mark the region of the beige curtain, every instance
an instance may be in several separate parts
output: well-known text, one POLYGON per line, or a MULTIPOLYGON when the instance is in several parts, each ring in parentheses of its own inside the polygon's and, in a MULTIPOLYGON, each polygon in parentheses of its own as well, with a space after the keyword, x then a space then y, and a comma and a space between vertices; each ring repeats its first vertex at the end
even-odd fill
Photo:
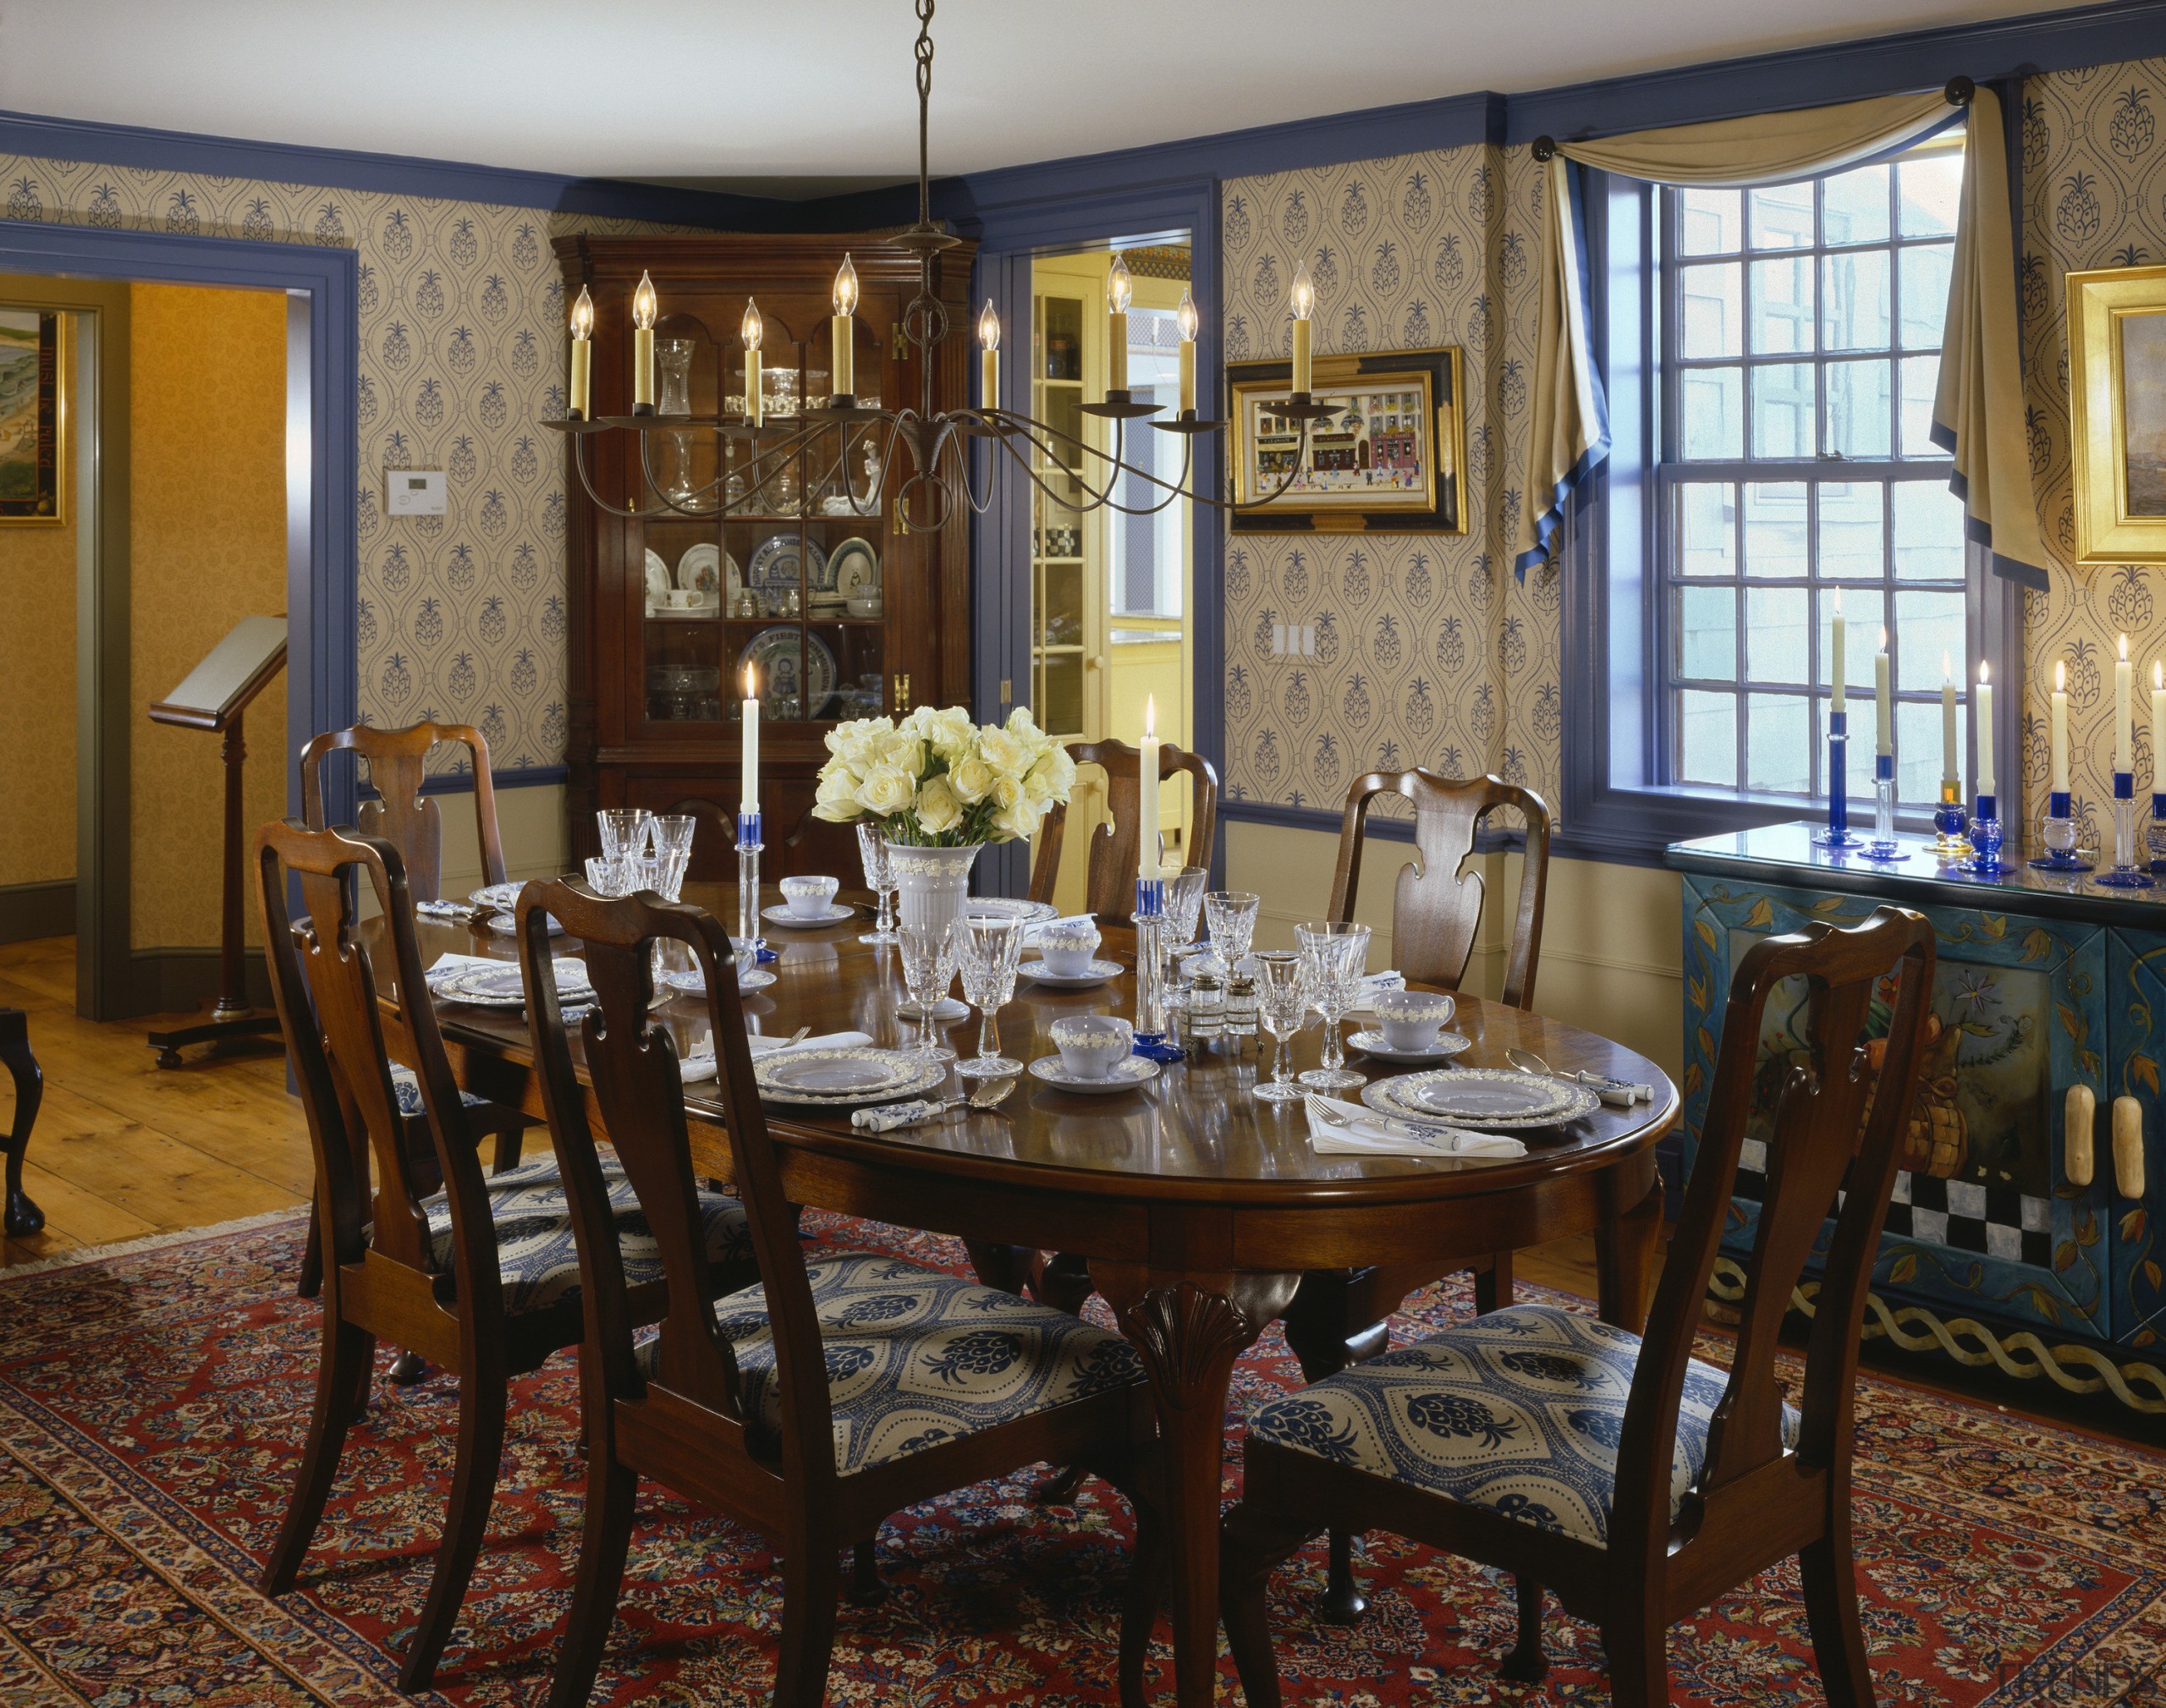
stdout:
MULTIPOLYGON (((1583 219, 1570 162, 1651 182, 1743 189, 1841 169, 1906 146, 1960 118, 1938 91, 1559 144, 1548 167, 1540 305, 1526 492, 1515 545, 1515 567, 1520 575, 1545 558, 1573 487, 1608 452, 1606 410, 1586 339, 1586 271, 1583 219)), ((2013 289, 2003 195, 1999 274, 2004 291, 2013 289)), ((1967 178, 1964 213, 1968 224, 1973 198, 1967 178)), ((1950 348, 1956 317, 1950 305, 1950 348)), ((1997 106, 1993 146, 1999 146, 1997 106)), ((1958 258, 1966 251, 1959 231, 1958 258)), ((2015 426, 2020 436, 2020 401, 2015 426)))
POLYGON ((1972 99, 1965 147, 1965 173, 1932 430, 1933 440, 1954 455, 1954 490, 1965 504, 1971 537, 2017 568, 2013 578, 2043 590, 2047 566, 2025 436, 2025 401, 2013 259, 2013 239, 2001 106, 1993 91, 1980 87, 1972 99))

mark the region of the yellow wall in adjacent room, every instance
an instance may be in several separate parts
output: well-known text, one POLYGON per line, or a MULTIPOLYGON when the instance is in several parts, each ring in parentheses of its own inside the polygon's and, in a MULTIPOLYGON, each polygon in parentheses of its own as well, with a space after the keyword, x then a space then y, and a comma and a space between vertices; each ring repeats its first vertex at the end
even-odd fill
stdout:
MULTIPOLYGON (((0 887, 67 881, 74 876, 76 854, 75 624, 77 588, 77 483, 72 444, 63 461, 63 524, 0 527, 0 590, 4 590, 4 618, 0 620, 0 887)), ((0 305, 42 300, 39 279, 0 276, 0 305)), ((72 366, 72 339, 63 337, 63 363, 72 366)))
MULTIPOLYGON (((286 300, 282 294, 139 284, 132 292, 131 767, 132 943, 137 948, 212 946, 219 941, 223 786, 219 736, 149 722, 145 709, 169 693, 242 616, 283 613, 286 607, 286 300)), ((249 829, 286 813, 284 680, 277 679, 248 711, 245 822, 249 829)))

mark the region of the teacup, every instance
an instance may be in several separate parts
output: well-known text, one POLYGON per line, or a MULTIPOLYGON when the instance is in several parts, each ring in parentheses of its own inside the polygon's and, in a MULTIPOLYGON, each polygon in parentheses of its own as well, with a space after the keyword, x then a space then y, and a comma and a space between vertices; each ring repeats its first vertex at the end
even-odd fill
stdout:
POLYGON ((877 618, 882 614, 882 599, 877 594, 870 596, 849 596, 846 601, 846 607, 850 616, 861 620, 877 618))
POLYGON ((1089 920, 1056 921, 1039 928, 1035 941, 1047 969, 1058 977, 1078 977, 1087 974, 1102 936, 1096 925, 1089 920))
POLYGON ((833 876, 800 876, 783 878, 780 889, 792 914, 808 920, 824 919, 833 911, 833 901, 839 887, 839 880, 833 876))
POLYGON ((1110 1015, 1070 1016, 1055 1021, 1049 1030, 1068 1073, 1079 1079, 1102 1080, 1113 1073, 1119 1063, 1133 1052, 1133 1028, 1128 1020, 1110 1015))
POLYGON ((1456 1009, 1454 999, 1448 995, 1414 991, 1397 991, 1378 994, 1371 1004, 1386 1046, 1395 1052, 1421 1052, 1435 1047, 1439 1030, 1451 1019, 1456 1009))

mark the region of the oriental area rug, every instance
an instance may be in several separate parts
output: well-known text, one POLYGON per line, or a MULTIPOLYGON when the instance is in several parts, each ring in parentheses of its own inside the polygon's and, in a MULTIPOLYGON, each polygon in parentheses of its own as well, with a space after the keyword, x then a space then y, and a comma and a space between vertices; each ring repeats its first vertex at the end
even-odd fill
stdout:
MULTIPOLYGON (((395 1659, 421 1605, 448 1484, 454 1389, 441 1375, 411 1388, 378 1381, 297 1593, 272 1603, 251 1586, 278 1524, 310 1411, 318 1310, 292 1295, 302 1223, 285 1219, 0 1280, 0 1705, 132 1707, 399 1704, 395 1659)), ((1910 1705, 2166 1703, 2166 1462, 2149 1454, 1868 1376, 1861 1379, 1855 1523, 1865 1623, 1882 1703, 1910 1705)), ((828 1700, 890 1708, 1110 1703, 1130 1524, 1119 1497, 1090 1482, 1066 1505, 1033 1502, 1042 1473, 983 1486, 895 1516, 879 1539, 884 1601, 841 1612, 828 1700)), ((1608 1700, 1597 1634, 1551 1606, 1548 1679, 1528 1688, 1498 1678, 1515 1620, 1509 1586, 1466 1562, 1377 1535, 1357 1555, 1372 1610, 1361 1625, 1335 1628, 1312 1616, 1324 1569, 1320 1543, 1274 1579, 1274 1623, 1288 1700, 1333 1705, 1600 1704, 1608 1700)), ((517 1385, 489 1540, 431 1701, 486 1708, 541 1702, 567 1608, 581 1509, 574 1366, 564 1355, 517 1385)), ((782 1580, 773 1556, 749 1533, 648 1491, 595 1701, 764 1705, 771 1689, 782 1580)), ((1670 1632, 1674 1700, 1699 1705, 1820 1701, 1795 1573, 1773 1570, 1670 1632)), ((816 1237, 960 1266, 954 1244, 865 1224, 807 1218, 816 1237)), ((1275 1328, 1240 1363, 1232 1403, 1238 1414, 1299 1381, 1275 1328)), ((1450 1321, 1471 1308, 1456 1281, 1414 1299, 1394 1338, 1450 1321)), ((1169 1700, 1168 1628, 1161 1623, 1152 1689, 1169 1700)), ((1238 1700, 1229 1665, 1220 1700, 1238 1700)))

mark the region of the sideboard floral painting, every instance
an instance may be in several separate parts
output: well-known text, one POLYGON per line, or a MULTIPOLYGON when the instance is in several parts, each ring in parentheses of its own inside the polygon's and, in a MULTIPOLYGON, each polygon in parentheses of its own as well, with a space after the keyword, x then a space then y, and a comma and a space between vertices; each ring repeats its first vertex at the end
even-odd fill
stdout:
POLYGON ((64 377, 61 356, 62 317, 57 312, 0 307, 0 524, 55 525, 63 521, 61 463, 64 410, 64 377))

